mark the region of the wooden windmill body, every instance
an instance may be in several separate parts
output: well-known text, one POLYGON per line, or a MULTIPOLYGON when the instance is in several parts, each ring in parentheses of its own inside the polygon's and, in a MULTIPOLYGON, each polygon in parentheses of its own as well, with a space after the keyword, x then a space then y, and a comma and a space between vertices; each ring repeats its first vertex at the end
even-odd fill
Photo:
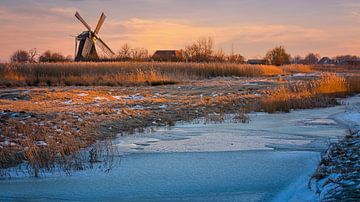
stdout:
POLYGON ((88 30, 81 33, 81 34, 76 37, 76 41, 75 45, 76 53, 75 60, 77 61, 92 60, 97 60, 99 59, 99 55, 97 50, 96 47, 100 48, 100 49, 105 55, 109 57, 113 57, 115 54, 110 48, 98 35, 99 31, 105 20, 106 17, 103 12, 100 17, 97 25, 94 31, 93 32, 91 28, 86 22, 80 15, 77 11, 75 15, 75 16, 87 29, 88 30))

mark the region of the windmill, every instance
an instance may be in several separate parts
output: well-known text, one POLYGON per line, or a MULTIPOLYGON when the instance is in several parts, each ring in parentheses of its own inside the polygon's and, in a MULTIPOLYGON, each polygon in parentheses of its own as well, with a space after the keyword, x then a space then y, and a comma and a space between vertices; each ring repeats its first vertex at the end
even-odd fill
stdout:
POLYGON ((93 32, 91 28, 86 22, 80 15, 77 11, 75 15, 75 16, 87 29, 87 31, 85 31, 78 35, 75 39, 75 47, 76 55, 75 59, 76 61, 87 60, 94 60, 99 59, 98 51, 97 50, 95 46, 95 45, 101 49, 103 53, 109 57, 111 57, 115 55, 115 54, 110 48, 98 35, 99 31, 105 20, 106 17, 103 12, 100 17, 97 25, 94 31, 93 32))

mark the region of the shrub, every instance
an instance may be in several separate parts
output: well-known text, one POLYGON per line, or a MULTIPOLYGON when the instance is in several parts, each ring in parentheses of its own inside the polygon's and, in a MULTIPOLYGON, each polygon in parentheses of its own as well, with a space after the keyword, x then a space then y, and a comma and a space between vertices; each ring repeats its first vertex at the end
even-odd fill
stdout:
POLYGON ((284 47, 280 46, 279 47, 275 47, 275 48, 267 52, 266 57, 265 57, 270 63, 270 64, 274 65, 279 66, 287 64, 290 64, 291 57, 286 51, 284 47))
POLYGON ((59 53, 53 53, 49 50, 45 52, 39 57, 39 62, 64 62, 68 60, 61 54, 59 53))
POLYGON ((11 57, 11 59, 10 57, 11 62, 21 62, 19 63, 29 62, 31 58, 29 53, 27 51, 23 50, 17 50, 11 57))

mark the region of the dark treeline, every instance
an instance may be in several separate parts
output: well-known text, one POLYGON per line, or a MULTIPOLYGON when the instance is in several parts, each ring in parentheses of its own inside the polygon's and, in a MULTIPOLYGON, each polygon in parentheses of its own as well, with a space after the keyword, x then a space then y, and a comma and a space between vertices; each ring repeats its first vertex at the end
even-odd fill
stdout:
MULTIPOLYGON (((206 38, 201 38, 191 44, 180 50, 176 50, 177 54, 171 57, 166 57, 166 58, 156 55, 150 55, 148 50, 143 48, 133 48, 126 44, 123 45, 114 57, 110 58, 106 58, 83 60, 84 61, 106 62, 127 61, 146 62, 150 61, 183 62, 197 62, 238 63, 236 64, 250 63, 254 62, 258 64, 266 64, 279 66, 289 64, 302 64, 306 65, 325 64, 335 64, 360 65, 360 57, 351 55, 342 55, 331 58, 327 57, 322 57, 316 53, 309 53, 303 57, 299 56, 292 57, 282 45, 269 50, 263 58, 246 61, 244 57, 240 54, 232 52, 230 54, 226 54, 222 49, 214 50, 214 40, 210 37, 206 38)), ((48 50, 41 54, 37 53, 36 48, 29 51, 21 50, 16 51, 10 58, 10 62, 23 62, 27 63, 44 62, 70 62, 74 60, 70 55, 66 57, 60 53, 54 52, 48 50)))

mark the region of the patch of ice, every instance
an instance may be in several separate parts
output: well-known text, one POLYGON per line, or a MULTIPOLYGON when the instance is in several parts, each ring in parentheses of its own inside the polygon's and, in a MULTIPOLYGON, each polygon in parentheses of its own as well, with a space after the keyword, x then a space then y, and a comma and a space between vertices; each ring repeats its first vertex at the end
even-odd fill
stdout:
POLYGON ((347 113, 344 117, 345 120, 350 121, 358 125, 360 125, 360 113, 358 112, 354 112, 352 113, 347 113))
POLYGON ((37 144, 39 146, 47 146, 48 144, 44 141, 37 141, 36 145, 37 144))
POLYGON ((165 105, 160 105, 159 108, 161 109, 165 109, 169 106, 165 105))
POLYGON ((323 118, 320 118, 316 119, 312 119, 304 121, 304 124, 313 125, 337 125, 336 121, 335 121, 331 119, 323 118))
POLYGON ((66 100, 68 101, 65 101, 62 103, 68 105, 73 103, 73 101, 71 100, 66 100))
POLYGON ((141 105, 136 105, 132 107, 130 108, 132 109, 145 109, 145 107, 141 105))
POLYGON ((7 140, 3 141, 5 142, 0 142, 0 144, 6 146, 10 144, 11 143, 7 140))
POLYGON ((109 100, 106 98, 97 96, 98 97, 96 97, 93 99, 97 101, 98 100, 109 100))
POLYGON ((138 93, 139 94, 131 95, 130 95, 124 98, 124 99, 139 100, 144 98, 144 96, 142 96, 142 95, 138 93))
POLYGON ((119 100, 124 98, 124 96, 112 96, 113 98, 119 100))
POLYGON ((292 75, 294 77, 304 77, 307 75, 304 73, 297 73, 292 75))
POLYGON ((322 75, 320 72, 313 72, 311 73, 297 73, 292 75, 292 77, 318 77, 322 75))

